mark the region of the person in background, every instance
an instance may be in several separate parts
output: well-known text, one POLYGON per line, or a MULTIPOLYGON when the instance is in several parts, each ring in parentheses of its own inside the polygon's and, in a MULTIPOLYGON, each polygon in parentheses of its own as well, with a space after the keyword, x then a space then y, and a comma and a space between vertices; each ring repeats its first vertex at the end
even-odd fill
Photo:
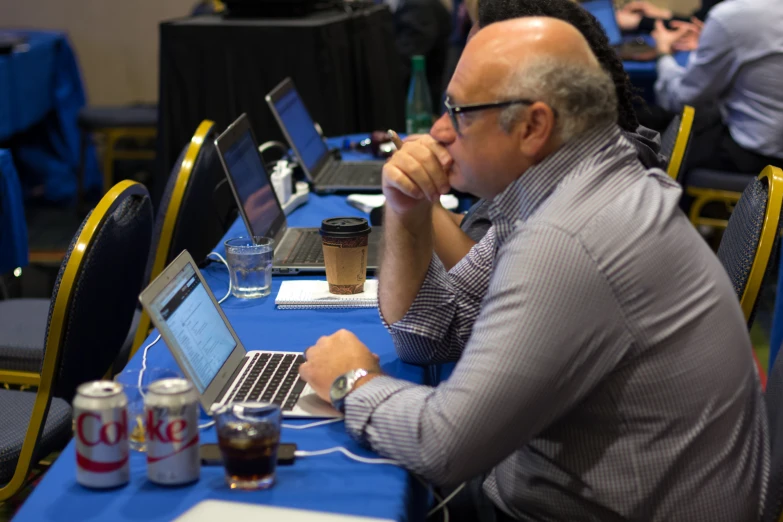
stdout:
POLYGON ((452 516, 474 521, 536 520, 569 521, 757 520, 764 497, 770 461, 765 410, 743 314, 724 268, 678 207, 681 188, 663 172, 643 168, 634 149, 618 128, 616 88, 577 29, 561 20, 527 17, 486 26, 468 43, 447 91, 451 109, 432 126, 432 141, 406 141, 383 167, 383 189, 386 200, 383 261, 379 281, 379 306, 401 360, 415 365, 458 360, 453 376, 435 388, 385 376, 376 357, 356 336, 344 329, 306 349, 300 373, 319 395, 345 412, 345 426, 350 435, 439 487, 465 483, 463 500, 450 505, 452 516), (494 228, 459 266, 448 273, 433 254, 431 204, 451 187, 478 195, 491 202, 494 228))
POLYGON ((658 79, 655 86, 656 104, 672 116, 681 111, 684 105, 692 105, 697 111, 685 166, 686 180, 688 170, 698 167, 757 174, 767 165, 783 166, 783 91, 780 84, 783 73, 783 4, 780 0, 733 0, 721 3, 712 9, 703 26, 697 45, 686 67, 681 67, 671 55, 675 45, 689 29, 668 30, 659 20, 653 33, 660 56, 657 63, 658 79))
MULTIPOLYGON (((638 158, 646 168, 665 168, 669 159, 660 154, 660 137, 658 133, 639 124, 634 107, 634 91, 629 78, 597 19, 578 5, 568 0, 480 0, 477 26, 485 27, 493 23, 520 17, 541 16, 553 17, 567 22, 580 31, 602 66, 611 76, 614 82, 618 101, 618 124, 624 135, 636 149, 638 158)), ((439 206, 433 210, 436 252, 448 270, 456 265, 490 228, 489 203, 479 199, 464 216, 447 211, 439 206)))
MULTIPOLYGON (((676 29, 690 23, 700 27, 711 9, 723 0, 704 0, 701 4, 700 8, 693 12, 689 18, 675 17, 670 9, 657 6, 645 0, 634 0, 616 11, 616 17, 618 24, 623 31, 649 33, 653 31, 657 20, 661 20, 672 28, 676 29)), ((684 48, 681 50, 690 50, 684 48)))

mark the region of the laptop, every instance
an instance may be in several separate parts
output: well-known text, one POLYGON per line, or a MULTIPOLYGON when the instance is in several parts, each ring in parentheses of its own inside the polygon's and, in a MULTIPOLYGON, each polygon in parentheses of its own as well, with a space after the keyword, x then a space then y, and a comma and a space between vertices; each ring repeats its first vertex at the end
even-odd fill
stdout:
POLYGON ((283 521, 288 522, 392 522, 391 519, 381 519, 305 510, 269 506, 229 501, 213 500, 206 500, 200 502, 177 518, 174 522, 212 522, 223 519, 241 521, 261 520, 273 522, 283 521))
POLYGON ((333 156, 316 128, 315 124, 290 78, 286 78, 266 96, 266 100, 285 137, 292 148, 305 175, 316 193, 336 193, 381 192, 381 172, 384 162, 380 161, 365 161, 353 162, 341 161, 333 156))
POLYGON ((599 22, 607 35, 610 44, 623 60, 638 61, 651 61, 657 59, 657 51, 655 47, 650 45, 641 37, 639 37, 629 40, 624 39, 620 28, 617 22, 615 8, 612 0, 587 0, 580 3, 581 6, 595 17, 599 22))
MULTIPOLYGON (((275 239, 273 266, 273 273, 284 274, 325 271, 321 237, 318 228, 288 228, 284 212, 273 189, 269 175, 257 150, 257 143, 247 118, 244 113, 233 123, 215 141, 218 154, 237 202, 238 209, 250 236, 265 236, 275 239)), ((367 270, 372 273, 377 269, 382 231, 380 227, 374 227, 369 237, 367 270)))
POLYGON ((284 416, 331 418, 342 416, 331 405, 321 399, 298 375, 298 366, 305 361, 301 352, 246 351, 226 317, 190 254, 184 250, 140 295, 139 300, 163 338, 182 371, 198 390, 201 404, 206 411, 236 401, 256 401, 273 403, 280 406, 284 416))

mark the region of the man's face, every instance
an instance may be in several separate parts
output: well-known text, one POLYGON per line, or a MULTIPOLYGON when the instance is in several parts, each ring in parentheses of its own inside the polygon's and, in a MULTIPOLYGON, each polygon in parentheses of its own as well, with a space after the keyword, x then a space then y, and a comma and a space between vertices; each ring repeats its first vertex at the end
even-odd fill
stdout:
MULTIPOLYGON (((456 115, 460 129, 456 130, 447 112, 434 123, 430 133, 435 139, 446 147, 454 161, 449 173, 449 182, 455 189, 489 199, 500 193, 532 164, 520 149, 520 134, 515 127, 510 133, 505 132, 498 123, 502 109, 493 108, 456 115)), ((460 61, 448 88, 449 104, 453 106, 504 101, 495 95, 497 83, 504 80, 504 71, 499 66, 487 67, 467 52, 460 61)))

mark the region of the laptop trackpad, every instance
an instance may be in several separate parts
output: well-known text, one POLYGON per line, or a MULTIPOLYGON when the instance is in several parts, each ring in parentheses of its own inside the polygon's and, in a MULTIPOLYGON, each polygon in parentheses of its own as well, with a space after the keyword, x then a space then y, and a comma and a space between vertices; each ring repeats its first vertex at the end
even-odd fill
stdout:
POLYGON ((284 412, 286 416, 297 417, 313 417, 330 418, 341 417, 343 416, 328 403, 320 398, 308 384, 304 389, 295 406, 292 410, 284 412))

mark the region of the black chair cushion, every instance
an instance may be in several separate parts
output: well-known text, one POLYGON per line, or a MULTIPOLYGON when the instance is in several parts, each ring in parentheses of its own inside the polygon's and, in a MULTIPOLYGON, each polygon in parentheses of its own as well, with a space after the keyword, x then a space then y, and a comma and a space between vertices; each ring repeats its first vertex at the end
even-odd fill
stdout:
MULTIPOLYGON (((36 394, 32 392, 25 392, 0 388, 0 452, 0 484, 6 484, 13 475, 22 447, 32 412, 36 394)), ((67 402, 61 399, 53 398, 49 410, 42 435, 34 461, 44 457, 49 453, 60 449, 66 445, 72 434, 71 425, 72 413, 71 408, 67 402)))
POLYGON ((696 168, 690 171, 686 175, 686 186, 691 187, 707 188, 738 192, 743 192, 750 182, 758 176, 758 173, 743 173, 696 168))
POLYGON ((682 117, 682 114, 677 114, 669 124, 661 136, 661 146, 660 153, 667 158, 667 166, 671 159, 676 142, 682 117))
POLYGON ((93 130, 103 128, 130 127, 157 127, 158 110, 156 105, 133 105, 131 106, 88 106, 81 109, 78 116, 78 124, 80 128, 87 130, 93 130))
POLYGON ((50 300, 46 299, 13 299, 0 302, 0 369, 7 370, 37 372, 41 370, 50 300))

